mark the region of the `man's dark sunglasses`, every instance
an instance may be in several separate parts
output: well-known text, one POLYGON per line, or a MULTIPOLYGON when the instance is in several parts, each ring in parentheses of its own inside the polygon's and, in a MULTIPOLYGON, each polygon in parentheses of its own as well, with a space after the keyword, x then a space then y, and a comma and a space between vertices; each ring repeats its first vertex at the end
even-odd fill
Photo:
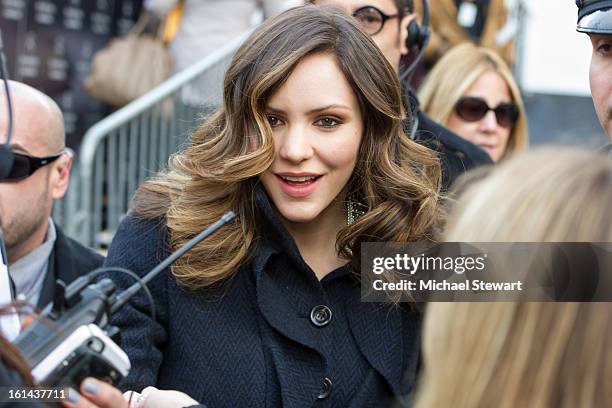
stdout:
POLYGON ((45 157, 35 157, 19 153, 13 152, 14 162, 11 171, 8 176, 1 181, 17 181, 25 179, 30 176, 40 168, 45 166, 53 162, 66 153, 66 150, 59 153, 45 157))
POLYGON ((513 103, 500 103, 497 107, 493 108, 489 107, 487 103, 483 99, 475 97, 461 97, 455 106, 455 112, 459 117, 468 122, 473 122, 481 120, 489 111, 493 111, 495 114, 496 120, 499 125, 505 128, 512 128, 516 123, 519 117, 519 110, 517 105, 513 103))
POLYGON ((399 16, 399 14, 387 15, 377 8, 373 6, 364 6, 354 11, 352 15, 358 22, 362 29, 369 35, 374 35, 380 32, 383 28, 387 20, 395 18, 399 16))

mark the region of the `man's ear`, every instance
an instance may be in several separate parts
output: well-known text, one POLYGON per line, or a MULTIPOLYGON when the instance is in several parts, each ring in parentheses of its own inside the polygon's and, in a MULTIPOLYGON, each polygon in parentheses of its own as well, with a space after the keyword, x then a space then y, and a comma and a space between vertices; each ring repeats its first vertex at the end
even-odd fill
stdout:
POLYGON ((412 13, 410 14, 406 14, 402 19, 400 23, 400 54, 403 56, 407 55, 411 50, 407 48, 406 44, 408 37, 408 26, 412 21, 416 19, 416 13, 412 13))
POLYGON ((53 164, 50 177, 50 189, 53 199, 55 200, 63 198, 69 186, 70 172, 73 161, 73 153, 68 150, 53 164))

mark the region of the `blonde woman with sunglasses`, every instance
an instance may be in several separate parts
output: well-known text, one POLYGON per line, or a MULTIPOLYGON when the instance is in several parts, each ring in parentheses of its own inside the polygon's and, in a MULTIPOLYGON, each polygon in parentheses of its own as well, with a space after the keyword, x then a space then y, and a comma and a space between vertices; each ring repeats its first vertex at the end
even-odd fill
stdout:
POLYGON ((423 111, 434 119, 467 140, 483 148, 496 163, 516 151, 524 150, 528 144, 527 120, 521 94, 509 68, 502 58, 492 50, 469 43, 465 43, 455 47, 442 58, 426 78, 419 95, 423 111))

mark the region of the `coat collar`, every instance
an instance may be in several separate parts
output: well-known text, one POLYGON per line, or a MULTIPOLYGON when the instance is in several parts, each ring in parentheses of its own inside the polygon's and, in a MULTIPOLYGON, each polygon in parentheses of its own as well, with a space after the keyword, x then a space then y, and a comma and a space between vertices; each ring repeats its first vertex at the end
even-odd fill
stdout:
POLYGON ((312 334, 310 326, 301 324, 287 325, 288 321, 304 320, 310 313, 310 308, 322 302, 322 287, 315 274, 303 259, 293 239, 280 220, 267 195, 261 185, 256 185, 255 200, 257 215, 257 235, 259 240, 259 244, 254 252, 253 267, 257 291, 259 306, 270 324, 287 336, 309 347, 314 348, 314 341, 310 342, 312 334), (280 257, 272 263, 272 257, 280 257))
POLYGON ((279 216, 263 187, 259 183, 255 185, 255 205, 257 217, 256 224, 256 234, 260 240, 259 245, 255 254, 255 268, 258 278, 268 259, 273 254, 284 253, 290 260, 291 264, 313 284, 319 283, 314 273, 304 260, 293 238, 280 220, 279 216))

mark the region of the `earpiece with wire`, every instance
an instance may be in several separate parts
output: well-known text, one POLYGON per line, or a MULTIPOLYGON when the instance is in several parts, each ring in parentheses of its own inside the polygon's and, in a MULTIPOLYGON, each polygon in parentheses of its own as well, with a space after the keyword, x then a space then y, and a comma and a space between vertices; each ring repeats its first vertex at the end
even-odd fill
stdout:
POLYGON ((419 51, 416 57, 409 67, 402 69, 400 76, 401 82, 409 81, 417 66, 423 57, 426 48, 429 42, 431 33, 429 27, 430 14, 429 13, 429 5, 428 0, 422 0, 423 8, 423 13, 422 26, 415 19, 409 23, 407 29, 408 33, 405 45, 409 51, 417 47, 419 51))
POLYGON ((3 45, 1 33, 0 34, 0 77, 4 84, 6 95, 5 93, 7 104, 7 119, 6 142, 0 145, 0 180, 1 180, 7 177, 12 169, 14 158, 10 149, 10 144, 12 136, 13 126, 13 112, 8 81, 8 72, 6 66, 6 62, 3 49, 3 45))

